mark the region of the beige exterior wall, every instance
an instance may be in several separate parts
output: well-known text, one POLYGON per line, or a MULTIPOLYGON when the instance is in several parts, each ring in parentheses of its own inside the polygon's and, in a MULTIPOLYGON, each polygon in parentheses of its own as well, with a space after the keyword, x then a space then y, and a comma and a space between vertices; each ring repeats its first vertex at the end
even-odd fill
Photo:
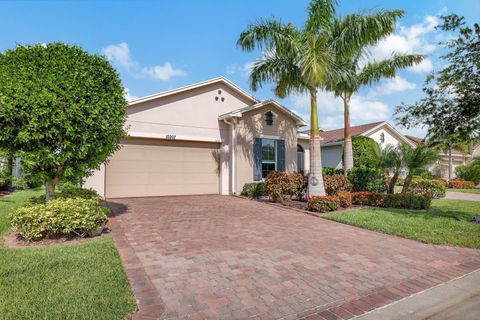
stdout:
POLYGON ((170 95, 128 107, 127 111, 128 117, 127 124, 129 134, 133 136, 145 136, 159 138, 165 138, 169 135, 174 135, 177 140, 225 141, 228 136, 228 126, 223 122, 218 120, 218 116, 250 105, 255 102, 240 94, 221 82, 219 82, 179 93, 170 95))
POLYGON ((239 121, 237 125, 236 133, 237 141, 235 153, 236 153, 236 193, 240 193, 245 183, 253 182, 253 163, 254 159, 253 152, 253 142, 254 138, 269 138, 285 140, 285 168, 287 172, 292 172, 296 170, 297 131, 297 127, 294 119, 274 107, 268 105, 245 113, 239 121), (273 125, 269 126, 265 124, 265 112, 271 111, 274 115, 273 125))
POLYGON ((220 190, 220 143, 177 141, 150 139, 127 139, 123 141, 122 147, 110 160, 106 168, 106 183, 105 192, 107 198, 177 195, 206 194, 218 194, 220 190))
POLYGON ((98 170, 94 170, 91 176, 88 177, 85 182, 83 187, 88 189, 92 189, 96 191, 103 198, 105 198, 105 164, 102 164, 98 170))
POLYGON ((304 150, 304 172, 306 173, 310 171, 310 140, 308 139, 298 139, 297 142, 304 150))

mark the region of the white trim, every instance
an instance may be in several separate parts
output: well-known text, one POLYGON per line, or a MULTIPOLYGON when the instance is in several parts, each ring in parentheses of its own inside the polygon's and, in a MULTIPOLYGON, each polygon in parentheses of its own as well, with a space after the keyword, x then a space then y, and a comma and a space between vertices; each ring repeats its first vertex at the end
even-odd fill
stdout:
POLYGON ((280 140, 281 138, 280 136, 264 135, 262 134, 258 136, 258 138, 271 139, 276 140, 280 140))
POLYGON ((297 121, 297 126, 299 127, 306 126, 308 123, 299 116, 284 106, 275 101, 276 100, 265 100, 249 106, 236 110, 230 112, 219 116, 218 119, 221 120, 232 117, 241 117, 245 113, 259 108, 270 104, 281 110, 286 113, 297 121))
POLYGON ((186 141, 212 142, 221 143, 220 139, 208 137, 189 136, 181 135, 176 135, 174 139, 168 138, 169 134, 156 134, 152 133, 136 132, 129 132, 128 137, 135 138, 142 138, 161 139, 173 141, 179 141, 177 140, 186 141))
POLYGON ((260 101, 254 97, 238 86, 229 80, 222 76, 215 78, 199 82, 189 85, 166 91, 150 95, 145 96, 135 100, 129 102, 128 106, 133 106, 145 102, 156 99, 190 90, 197 88, 215 83, 220 82, 226 85, 247 98, 251 100, 255 103, 257 103, 260 101))

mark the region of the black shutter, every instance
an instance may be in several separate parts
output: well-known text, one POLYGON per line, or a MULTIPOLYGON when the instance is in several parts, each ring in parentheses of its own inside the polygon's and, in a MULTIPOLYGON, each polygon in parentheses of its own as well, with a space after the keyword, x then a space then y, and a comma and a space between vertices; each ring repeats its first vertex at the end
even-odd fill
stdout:
POLYGON ((277 150, 277 171, 281 172, 285 172, 285 141, 283 140, 276 140, 277 150))
POLYGON ((260 138, 256 138, 254 140, 253 149, 254 159, 253 172, 254 178, 253 176, 254 181, 258 181, 262 180, 262 139, 260 138))

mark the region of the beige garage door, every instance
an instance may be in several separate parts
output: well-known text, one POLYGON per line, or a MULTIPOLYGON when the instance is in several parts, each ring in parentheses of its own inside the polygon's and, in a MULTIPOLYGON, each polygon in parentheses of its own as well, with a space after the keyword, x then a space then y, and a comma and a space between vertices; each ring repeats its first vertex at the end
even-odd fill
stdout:
POLYGON ((124 140, 121 150, 114 154, 106 168, 106 194, 108 198, 123 197, 135 197, 177 195, 219 194, 219 143, 212 143, 143 139, 131 139, 124 140))

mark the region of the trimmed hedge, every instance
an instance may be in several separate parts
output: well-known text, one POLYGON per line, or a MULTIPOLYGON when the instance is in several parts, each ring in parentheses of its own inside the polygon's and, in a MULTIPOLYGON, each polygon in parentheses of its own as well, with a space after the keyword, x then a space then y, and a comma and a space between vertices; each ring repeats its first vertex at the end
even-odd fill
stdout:
POLYGON ((415 194, 425 195, 431 198, 437 199, 445 197, 446 189, 445 185, 442 181, 427 179, 418 178, 414 178, 411 182, 408 188, 407 192, 415 194))
POLYGON ((50 201, 46 204, 33 204, 18 208, 12 213, 10 217, 13 230, 19 233, 21 237, 29 241, 35 241, 44 238, 52 238, 64 236, 69 237, 78 236, 82 237, 91 236, 102 230, 108 219, 108 209, 99 205, 98 199, 91 199, 73 198, 69 199, 61 198, 50 201))
POLYGON ((476 186, 475 185, 473 181, 469 181, 456 179, 457 180, 449 180, 448 183, 448 188, 463 189, 472 189, 476 186))
POLYGON ((331 196, 335 195, 339 192, 344 191, 348 191, 349 193, 352 189, 352 185, 349 180, 345 175, 327 175, 325 176, 324 177, 324 181, 325 191, 327 195, 331 196))
POLYGON ((429 209, 431 205, 432 198, 428 196, 422 195, 416 195, 411 193, 401 194, 388 194, 372 192, 353 192, 352 195, 352 203, 356 205, 370 206, 375 207, 395 208, 414 209, 429 209))
POLYGON ((352 185, 352 190, 355 192, 365 191, 376 192, 385 192, 385 187, 384 178, 382 170, 374 168, 360 167, 354 167, 348 171, 348 178, 352 185))
POLYGON ((340 204, 339 199, 337 196, 312 196, 314 197, 309 197, 307 201, 307 207, 306 205, 307 210, 315 212, 322 212, 320 213, 326 212, 333 211, 337 210, 340 204))
POLYGON ((328 167, 324 167, 323 166, 322 171, 323 176, 332 175, 343 175, 345 174, 345 170, 343 168, 341 169, 332 168, 328 167))
POLYGON ((338 197, 340 206, 344 208, 348 208, 351 207, 352 203, 352 195, 350 192, 346 191, 342 191, 338 193, 337 196, 338 197))
POLYGON ((273 201, 278 202, 283 202, 295 198, 301 199, 305 194, 308 181, 305 175, 295 172, 278 172, 274 171, 274 172, 269 173, 265 180, 264 188, 265 192, 273 201))
POLYGON ((257 198, 265 195, 265 184, 262 182, 254 182, 252 183, 248 183, 244 185, 242 190, 241 195, 246 196, 252 198, 257 198))

